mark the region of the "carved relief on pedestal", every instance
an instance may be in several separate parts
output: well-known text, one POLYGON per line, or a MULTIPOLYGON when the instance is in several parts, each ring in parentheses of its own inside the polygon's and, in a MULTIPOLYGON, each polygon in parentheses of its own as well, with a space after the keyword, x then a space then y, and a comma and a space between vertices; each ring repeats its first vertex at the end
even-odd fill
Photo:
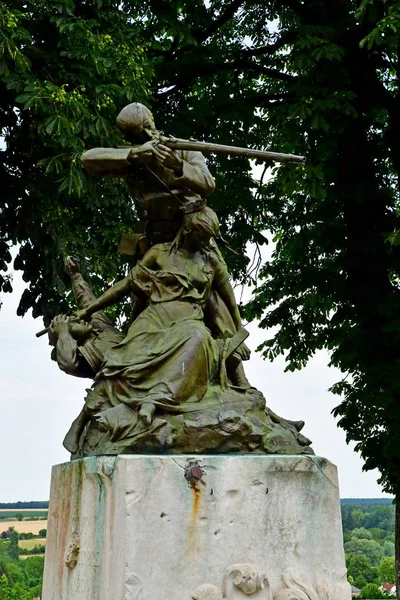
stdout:
POLYGON ((141 597, 141 593, 143 590, 143 583, 141 579, 134 573, 130 573, 127 578, 125 589, 125 600, 137 600, 141 597))
POLYGON ((285 587, 272 591, 266 572, 259 570, 252 564, 235 564, 228 567, 224 577, 222 589, 214 585, 208 583, 201 585, 191 595, 191 600, 230 600, 235 589, 248 596, 257 594, 257 598, 264 600, 346 600, 351 598, 350 586, 346 578, 347 570, 328 572, 323 566, 311 577, 307 575, 303 576, 291 571, 287 571, 281 576, 285 587), (259 591, 265 591, 260 596, 259 591))
POLYGON ((247 595, 251 595, 261 590, 266 589, 266 598, 270 598, 269 582, 265 573, 257 570, 252 564, 234 564, 227 569, 227 572, 224 578, 223 591, 225 599, 228 593, 228 588, 230 577, 233 574, 233 585, 247 595))
POLYGON ((222 592, 220 588, 210 584, 203 584, 197 588, 192 594, 192 600, 223 600, 222 592))
POLYGON ((351 598, 350 586, 347 580, 347 568, 338 572, 334 571, 329 573, 323 566, 312 577, 308 576, 304 576, 290 571, 284 574, 283 578, 286 588, 277 593, 273 600, 341 600, 347 597, 351 598))
POLYGON ((272 600, 269 582, 267 576, 263 571, 259 571, 254 565, 246 563, 240 563, 232 565, 228 568, 224 577, 222 590, 218 587, 211 584, 204 584, 198 587, 192 594, 192 600, 222 600, 230 598, 231 592, 235 589, 239 590, 248 596, 252 595, 262 590, 266 590, 262 600, 272 600))

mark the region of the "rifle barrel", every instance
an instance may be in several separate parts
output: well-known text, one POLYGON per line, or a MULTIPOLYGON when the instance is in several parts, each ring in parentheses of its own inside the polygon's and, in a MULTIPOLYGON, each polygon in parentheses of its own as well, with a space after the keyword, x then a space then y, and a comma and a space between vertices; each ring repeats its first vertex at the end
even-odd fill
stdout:
POLYGON ((50 327, 46 327, 48 328, 45 328, 35 334, 37 338, 41 337, 47 333, 49 331, 50 327))
POLYGON ((305 156, 272 152, 268 151, 231 146, 177 138, 161 137, 161 143, 173 149, 200 151, 203 152, 211 152, 223 154, 232 154, 242 156, 246 156, 250 158, 257 158, 265 160, 273 160, 279 162, 286 162, 300 165, 304 165, 306 160, 305 156))

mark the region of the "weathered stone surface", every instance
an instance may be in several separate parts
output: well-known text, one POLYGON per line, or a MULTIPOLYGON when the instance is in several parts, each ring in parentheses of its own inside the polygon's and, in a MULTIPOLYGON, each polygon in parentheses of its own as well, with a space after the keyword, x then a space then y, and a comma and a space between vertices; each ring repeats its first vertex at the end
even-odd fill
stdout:
MULTIPOLYGON (((336 468, 326 459, 313 456, 248 455, 242 456, 144 456, 133 456, 91 457, 53 467, 43 596, 44 600, 242 600, 249 597, 259 600, 350 600, 350 591, 345 574, 336 468)), ((240 422, 226 414, 226 423, 241 428, 240 422)))
POLYGON ((150 425, 145 424, 137 415, 124 405, 120 405, 106 412, 127 411, 137 417, 129 421, 127 427, 121 427, 122 435, 118 438, 111 436, 97 421, 91 421, 83 435, 81 448, 72 458, 99 455, 132 454, 142 453, 151 454, 175 453, 217 454, 234 453, 300 454, 313 454, 310 440, 299 432, 302 422, 294 423, 279 417, 267 407, 263 395, 253 388, 245 392, 238 392, 231 388, 222 393, 214 387, 210 387, 202 401, 182 408, 182 413, 172 414, 167 412, 157 415, 150 425))

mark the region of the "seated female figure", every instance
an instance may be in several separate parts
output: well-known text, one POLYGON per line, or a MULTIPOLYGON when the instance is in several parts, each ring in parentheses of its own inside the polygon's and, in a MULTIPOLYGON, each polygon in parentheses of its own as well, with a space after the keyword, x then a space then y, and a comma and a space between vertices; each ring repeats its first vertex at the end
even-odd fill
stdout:
MULTIPOLYGON (((159 244, 152 247, 126 278, 119 282, 76 315, 81 318, 88 318, 91 314, 116 302, 133 290, 147 299, 147 306, 132 324, 124 340, 107 352, 103 366, 96 379, 95 387, 88 393, 84 410, 90 419, 100 412, 122 403, 131 408, 137 408, 140 417, 149 425, 158 406, 162 411, 179 412, 188 404, 199 402, 204 396, 219 366, 219 346, 204 323, 204 309, 213 290, 218 292, 228 308, 236 329, 241 327, 240 317, 226 268, 210 239, 219 236, 219 224, 215 213, 206 206, 202 210, 185 215, 181 230, 173 244, 159 244)), ((74 423, 67 437, 75 449, 81 432, 73 430, 74 423)))

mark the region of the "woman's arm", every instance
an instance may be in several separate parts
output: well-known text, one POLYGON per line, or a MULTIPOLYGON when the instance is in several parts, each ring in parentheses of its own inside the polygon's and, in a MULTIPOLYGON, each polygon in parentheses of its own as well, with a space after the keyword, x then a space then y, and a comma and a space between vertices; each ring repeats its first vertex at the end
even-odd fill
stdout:
POLYGON ((221 298, 225 303, 228 309, 237 330, 241 329, 242 325, 239 311, 234 294, 233 289, 228 279, 221 282, 215 281, 216 285, 214 286, 216 290, 219 294, 221 298))
POLYGON ((216 253, 212 259, 212 263, 214 264, 214 269, 213 288, 219 295, 225 304, 229 312, 235 326, 237 330, 241 329, 242 325, 239 311, 234 294, 234 292, 229 280, 229 275, 224 262, 223 263, 216 253))
POLYGON ((114 285, 110 288, 97 299, 92 302, 85 308, 75 313, 78 318, 87 319, 95 312, 103 309, 117 302, 128 294, 131 288, 130 285, 130 281, 129 277, 126 277, 114 285))

